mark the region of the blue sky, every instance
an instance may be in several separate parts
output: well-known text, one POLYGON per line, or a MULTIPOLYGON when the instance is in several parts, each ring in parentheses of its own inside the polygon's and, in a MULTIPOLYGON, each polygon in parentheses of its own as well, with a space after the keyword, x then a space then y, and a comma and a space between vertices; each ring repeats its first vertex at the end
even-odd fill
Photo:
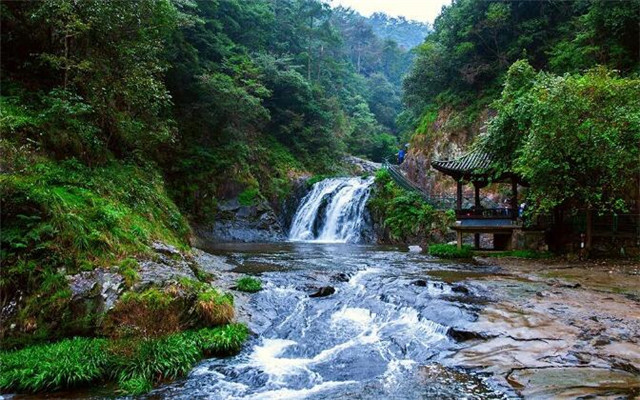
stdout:
POLYGON ((442 6, 451 4, 451 0, 326 0, 333 8, 339 5, 352 8, 362 14, 368 16, 375 12, 380 11, 384 12, 392 16, 403 16, 408 19, 411 19, 432 24, 435 18, 440 12, 442 6))

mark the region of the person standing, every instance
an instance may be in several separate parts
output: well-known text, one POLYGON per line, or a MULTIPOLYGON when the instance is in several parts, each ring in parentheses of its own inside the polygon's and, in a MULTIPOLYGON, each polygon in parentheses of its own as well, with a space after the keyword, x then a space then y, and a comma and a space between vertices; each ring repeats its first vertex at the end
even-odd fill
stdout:
POLYGON ((405 158, 406 153, 404 148, 401 148, 398 152, 397 158, 398 160, 398 165, 402 164, 405 158))

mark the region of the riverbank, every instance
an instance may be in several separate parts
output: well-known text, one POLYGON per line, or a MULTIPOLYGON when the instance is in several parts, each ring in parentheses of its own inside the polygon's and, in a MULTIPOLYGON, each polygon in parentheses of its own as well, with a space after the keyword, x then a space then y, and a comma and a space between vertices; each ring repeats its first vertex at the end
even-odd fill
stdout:
POLYGON ((627 396, 631 398, 640 394, 640 264, 631 261, 607 260, 581 262, 568 262, 560 259, 530 260, 511 258, 476 258, 479 263, 500 266, 500 275, 472 276, 448 276, 448 281, 461 283, 467 288, 492 292, 492 300, 478 313, 478 319, 464 328, 471 340, 448 361, 449 365, 490 373, 528 398, 573 398, 581 396, 627 396))

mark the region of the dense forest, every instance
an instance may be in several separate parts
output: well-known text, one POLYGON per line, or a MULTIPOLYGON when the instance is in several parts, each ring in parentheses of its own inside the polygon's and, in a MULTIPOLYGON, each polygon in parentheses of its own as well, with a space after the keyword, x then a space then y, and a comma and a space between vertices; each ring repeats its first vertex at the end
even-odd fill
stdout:
MULTIPOLYGON (((287 196, 296 177, 313 174, 335 174, 345 170, 344 154, 355 154, 378 161, 396 151, 398 128, 394 120, 401 107, 401 82, 413 56, 406 47, 377 35, 367 19, 348 9, 336 9, 316 0, 189 1, 145 0, 123 2, 50 0, 34 2, 2 2, 2 79, 0 100, 2 137, 2 304, 24 293, 30 294, 21 308, 18 330, 31 342, 77 330, 79 322, 68 312, 70 291, 64 276, 120 263, 122 271, 130 271, 132 256, 148 253, 150 244, 157 240, 187 249, 192 235, 189 223, 213 220, 219 202, 236 198, 245 206, 265 201, 276 206, 287 196)), ((388 35, 416 42, 408 21, 386 20, 380 16, 388 35)))

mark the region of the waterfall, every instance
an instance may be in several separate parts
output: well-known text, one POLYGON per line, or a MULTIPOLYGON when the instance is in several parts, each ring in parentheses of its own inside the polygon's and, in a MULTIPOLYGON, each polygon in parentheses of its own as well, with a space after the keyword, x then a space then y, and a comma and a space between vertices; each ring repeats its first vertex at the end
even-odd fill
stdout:
POLYGON ((366 216, 366 204, 370 194, 370 187, 373 182, 373 178, 359 178, 329 178, 314 184, 311 190, 303 199, 295 214, 290 231, 289 238, 293 241, 305 241, 354 243, 363 241, 364 231, 367 227, 366 216))

